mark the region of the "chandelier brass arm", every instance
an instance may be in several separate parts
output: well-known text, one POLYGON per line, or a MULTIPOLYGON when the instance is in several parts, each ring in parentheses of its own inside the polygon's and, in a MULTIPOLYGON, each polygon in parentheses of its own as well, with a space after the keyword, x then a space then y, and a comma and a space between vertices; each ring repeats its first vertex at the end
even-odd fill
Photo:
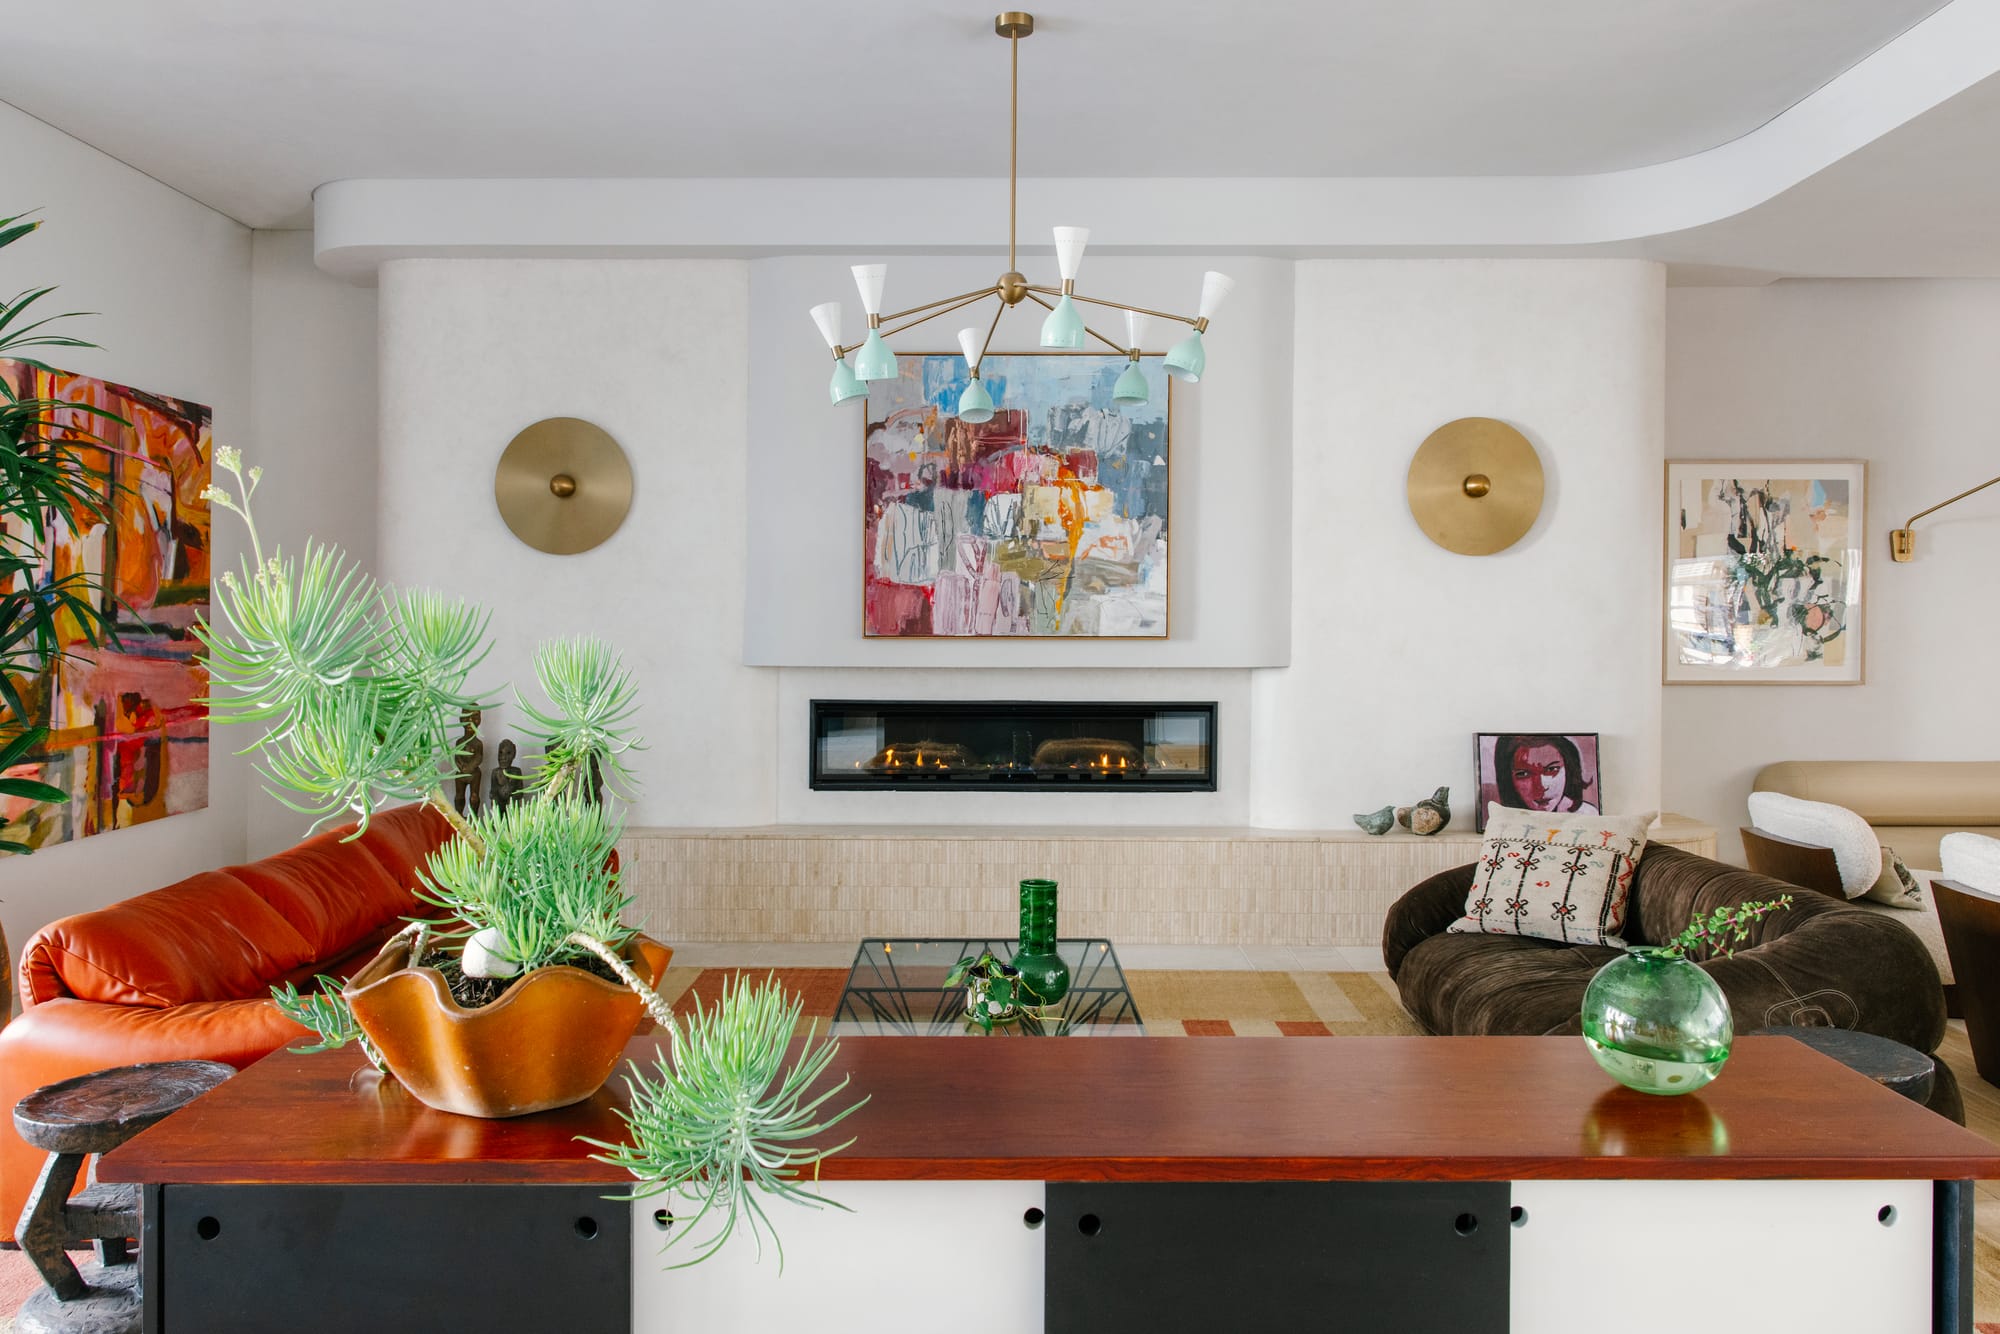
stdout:
MULTIPOLYGON (((956 298, 947 298, 950 304, 932 303, 940 308, 904 323, 888 327, 870 330, 885 338, 917 326, 981 300, 999 294, 996 286, 956 298)), ((866 344, 854 344, 836 349, 836 359, 860 348, 866 344)), ((925 310, 929 307, 917 307, 916 310, 925 310)), ((879 317, 885 319, 896 317, 879 317)))
MULTIPOLYGON (((1102 306, 1139 315, 1170 320, 1201 329, 1206 322, 1198 316, 1193 317, 1164 312, 1099 298, 1094 298, 1070 292, 1071 299, 1077 302, 1102 306)), ((1059 297, 1065 295, 1062 289, 1043 286, 1030 286, 1028 291, 1059 297)))

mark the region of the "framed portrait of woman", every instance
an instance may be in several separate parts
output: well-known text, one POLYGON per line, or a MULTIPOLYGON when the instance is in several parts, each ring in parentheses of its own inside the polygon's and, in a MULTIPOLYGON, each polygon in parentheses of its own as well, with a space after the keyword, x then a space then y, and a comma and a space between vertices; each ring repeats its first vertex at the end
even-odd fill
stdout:
POLYGON ((1565 814, 1594 814, 1603 812, 1598 734, 1546 733, 1484 733, 1476 735, 1477 831, 1484 833, 1490 802, 1509 808, 1565 814))

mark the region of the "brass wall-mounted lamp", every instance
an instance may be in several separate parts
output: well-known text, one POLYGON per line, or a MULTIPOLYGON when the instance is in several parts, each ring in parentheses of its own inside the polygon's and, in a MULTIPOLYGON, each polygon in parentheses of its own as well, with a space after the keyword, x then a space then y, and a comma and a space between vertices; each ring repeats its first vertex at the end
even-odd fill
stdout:
POLYGON ((2000 483, 2000 477, 1995 477, 1956 495, 1913 516, 1903 527, 1894 530, 1890 533, 1892 561, 1907 562, 1913 559, 1915 550, 1914 524, 1921 519, 1985 489, 2000 483))

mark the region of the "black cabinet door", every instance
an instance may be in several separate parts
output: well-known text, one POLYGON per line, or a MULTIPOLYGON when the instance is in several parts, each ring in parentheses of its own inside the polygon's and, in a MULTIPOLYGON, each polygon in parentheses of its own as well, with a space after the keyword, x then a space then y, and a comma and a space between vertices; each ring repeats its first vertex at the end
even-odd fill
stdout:
POLYGON ((630 1320, 630 1203, 605 1199, 604 1187, 536 1186, 170 1186, 149 1192, 144 1227, 147 1334, 352 1334, 356 1331, 460 1330, 478 1334, 626 1334, 630 1320))
POLYGON ((1510 1190, 1508 1183, 1272 1183, 1051 1183, 1047 1190, 1046 1334, 1159 1334, 1163 1331, 1336 1331, 1346 1334, 1506 1334, 1509 1316, 1510 1190))

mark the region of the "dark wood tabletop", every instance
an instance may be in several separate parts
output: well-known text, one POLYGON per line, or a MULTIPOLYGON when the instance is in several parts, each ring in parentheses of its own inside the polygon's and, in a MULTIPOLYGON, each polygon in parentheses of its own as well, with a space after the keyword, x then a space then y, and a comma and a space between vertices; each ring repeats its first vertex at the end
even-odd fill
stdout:
MULTIPOLYGON (((908 1037, 844 1038, 832 1074, 853 1076, 837 1107, 865 1093, 873 1099, 835 1132, 857 1142, 824 1164, 825 1179, 1256 1180, 1470 1180, 1638 1178, 2000 1179, 2000 1148, 1789 1038, 1741 1037, 1721 1078, 1697 1094, 1661 1098, 1623 1090, 1597 1068, 1578 1038, 1387 1037, 993 1041, 908 1037)), ((349 1051, 303 1055, 281 1050, 104 1157, 102 1180, 174 1183, 616 1183, 629 1179, 590 1158, 577 1135, 619 1140, 622 1076, 583 1105, 511 1120, 478 1120, 429 1110, 349 1051)), ((627 1054, 649 1060, 655 1043, 642 1037, 627 1054)))

